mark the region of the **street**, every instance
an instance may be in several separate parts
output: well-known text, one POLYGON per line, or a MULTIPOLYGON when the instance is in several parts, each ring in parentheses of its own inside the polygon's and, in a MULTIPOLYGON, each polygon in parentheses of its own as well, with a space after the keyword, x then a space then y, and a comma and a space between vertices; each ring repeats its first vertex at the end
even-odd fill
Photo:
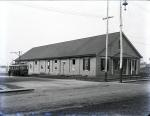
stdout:
MULTIPOLYGON (((52 114, 59 115, 59 114, 64 115, 92 115, 109 116, 117 116, 115 115, 122 116, 148 116, 150 113, 150 102, 149 104, 150 99, 149 95, 142 95, 140 96, 139 96, 123 100, 114 102, 103 103, 101 104, 85 106, 81 108, 75 108, 62 110, 54 112, 52 112, 52 114)), ((40 114, 43 114, 47 112, 44 112, 40 114)))
POLYGON ((40 115, 97 115, 103 115, 101 116, 114 115, 112 116, 121 115, 144 116, 150 114, 150 94, 149 87, 150 81, 140 81, 129 83, 108 82, 96 82, 82 81, 71 79, 55 79, 47 78, 25 77, 11 77, 11 79, 3 79, 3 85, 10 85, 7 87, 21 87, 30 89, 34 89, 34 91, 4 93, 0 93, 0 108, 1 114, 10 114, 8 115, 16 114, 20 114, 33 115, 31 114, 40 115))
MULTIPOLYGON (((150 113, 150 94, 144 94, 146 95, 141 95, 133 97, 118 101, 109 102, 109 101, 105 103, 100 104, 98 103, 95 105, 86 105, 82 107, 76 108, 71 108, 49 112, 48 111, 39 113, 39 115, 51 114, 52 115, 77 115, 84 116, 88 115, 101 116, 134 116, 148 116, 150 113)), ((139 82, 134 82, 134 84, 145 84, 147 86, 146 84, 150 84, 150 82, 148 81, 137 81, 139 82)))

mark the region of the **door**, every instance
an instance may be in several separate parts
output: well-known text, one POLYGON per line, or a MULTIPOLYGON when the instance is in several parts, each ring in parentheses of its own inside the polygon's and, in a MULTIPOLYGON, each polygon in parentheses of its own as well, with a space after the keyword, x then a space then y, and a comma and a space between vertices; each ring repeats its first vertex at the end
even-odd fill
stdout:
POLYGON ((69 68, 68 64, 69 66, 68 60, 62 60, 61 63, 61 74, 63 75, 67 75, 68 73, 69 68))
POLYGON ((119 58, 114 58, 113 61, 113 74, 119 74, 119 67, 120 65, 119 58))

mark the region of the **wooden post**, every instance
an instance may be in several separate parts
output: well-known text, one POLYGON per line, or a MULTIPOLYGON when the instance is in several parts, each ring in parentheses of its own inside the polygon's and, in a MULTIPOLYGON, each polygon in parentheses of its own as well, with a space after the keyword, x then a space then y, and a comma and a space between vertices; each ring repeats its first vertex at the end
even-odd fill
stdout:
POLYGON ((113 70, 114 72, 113 67, 114 69, 113 62, 113 58, 111 59, 112 63, 112 76, 113 74, 113 70))
POLYGON ((80 74, 80 57, 79 59, 79 76, 80 74))
POLYGON ((126 75, 129 75, 129 63, 127 58, 127 64, 126 71, 126 75))
POLYGON ((132 74, 132 58, 131 61, 131 71, 130 69, 131 72, 131 76, 132 74))
POLYGON ((136 75, 138 75, 138 74, 139 62, 138 61, 140 60, 136 60, 136 75))

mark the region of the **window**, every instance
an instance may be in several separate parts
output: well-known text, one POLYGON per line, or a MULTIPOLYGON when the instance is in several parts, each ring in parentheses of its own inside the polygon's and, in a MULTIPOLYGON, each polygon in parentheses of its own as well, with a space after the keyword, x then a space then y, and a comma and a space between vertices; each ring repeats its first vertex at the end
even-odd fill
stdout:
POLYGON ((118 42, 118 49, 120 49, 120 39, 118 42))
POLYGON ((48 61, 47 64, 47 69, 50 69, 50 61, 48 61))
POLYGON ((114 70, 119 70, 119 67, 120 63, 119 59, 113 59, 114 70))
POLYGON ((101 59, 101 71, 104 71, 105 69, 105 59, 101 59))
POLYGON ((75 59, 73 59, 72 62, 73 65, 75 65, 75 59))
POLYGON ((83 61, 83 70, 90 70, 90 58, 84 58, 83 61))
POLYGON ((35 61, 35 65, 37 65, 37 61, 35 61))
POLYGON ((43 69, 43 65, 41 65, 41 69, 43 69))
POLYGON ((55 60, 55 63, 57 63, 57 60, 55 60))
MULTIPOLYGON (((127 59, 123 59, 122 70, 122 74, 126 74, 127 73, 126 69, 127 71, 127 59)), ((120 64, 119 65, 120 67, 120 64)))
MULTIPOLYGON (((105 58, 101 58, 101 71, 105 71, 105 58)), ((109 69, 109 59, 107 59, 107 72, 109 69)))
POLYGON ((132 60, 132 70, 135 71, 136 71, 136 60, 132 60))

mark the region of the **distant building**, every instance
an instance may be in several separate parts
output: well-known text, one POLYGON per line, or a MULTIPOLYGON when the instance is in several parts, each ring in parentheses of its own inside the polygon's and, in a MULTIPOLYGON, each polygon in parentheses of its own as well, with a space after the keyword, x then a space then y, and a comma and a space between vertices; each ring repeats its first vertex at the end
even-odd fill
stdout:
POLYGON ((140 75, 145 77, 146 75, 147 77, 150 76, 150 64, 148 64, 145 62, 143 63, 141 63, 140 68, 140 75))
POLYGON ((140 68, 142 68, 146 67, 147 63, 146 65, 146 62, 141 62, 140 64, 140 68))
POLYGON ((8 73, 8 67, 4 65, 1 65, 0 68, 0 74, 3 74, 8 73))
MULTIPOLYGON (((104 78, 105 60, 105 41, 106 35, 97 35, 99 36, 95 36, 76 40, 64 42, 48 45, 36 47, 31 49, 21 56, 20 60, 27 63, 29 67, 29 72, 28 72, 30 75, 35 74, 39 74, 60 75, 69 75, 96 76, 103 79, 104 78)), ((142 57, 125 35, 124 33, 123 36, 123 75, 139 75, 140 59, 142 57)), ((113 33, 109 34, 108 56, 108 74, 110 78, 114 78, 118 76, 119 74, 119 58, 120 50, 119 37, 119 32, 115 32, 117 33, 113 33)), ((17 58, 16 63, 18 60, 17 58)))

